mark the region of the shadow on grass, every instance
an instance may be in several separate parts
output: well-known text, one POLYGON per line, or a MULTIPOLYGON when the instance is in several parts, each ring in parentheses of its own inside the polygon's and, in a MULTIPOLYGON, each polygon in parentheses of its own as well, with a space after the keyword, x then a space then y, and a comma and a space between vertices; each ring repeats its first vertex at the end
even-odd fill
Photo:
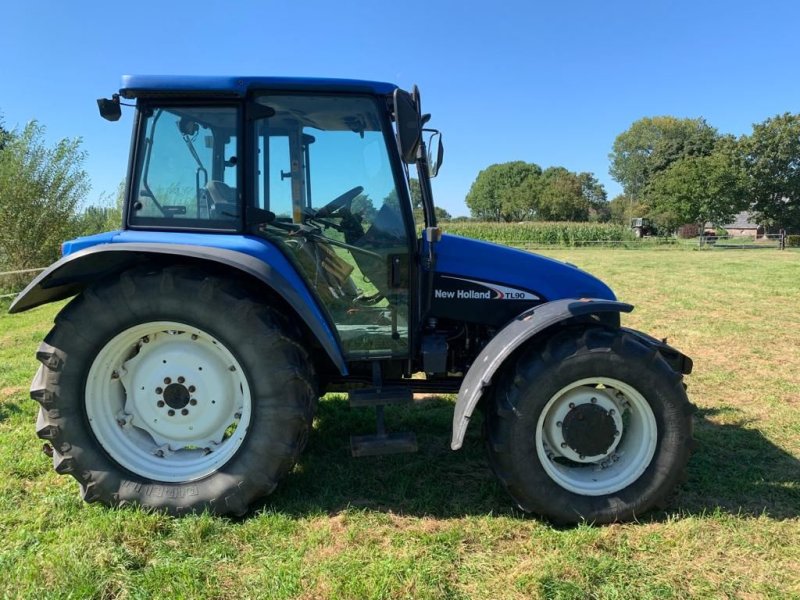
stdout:
POLYGON ((17 415, 23 413, 23 411, 20 407, 18 403, 10 400, 2 400, 0 403, 0 423, 1 423, 8 419, 13 415, 17 415))
MULTIPOLYGON (((314 430, 305 453, 297 468, 265 503, 263 507, 299 516, 316 513, 336 513, 348 507, 385 512, 442 518, 495 514, 522 516, 496 481, 488 465, 481 436, 480 414, 474 415, 463 449, 454 453, 449 447, 453 408, 453 402, 440 398, 429 398, 410 407, 391 407, 386 409, 387 427, 391 430, 411 430, 417 433, 419 449, 418 453, 378 457, 354 458, 350 456, 349 435, 374 432, 374 409, 350 409, 345 397, 329 397, 320 403, 314 430)), ((797 480, 800 461, 774 445, 757 430, 746 428, 743 423, 720 425, 708 419, 714 411, 702 411, 696 416, 695 433, 699 446, 689 464, 687 481, 671 499, 667 513, 653 514, 650 519, 660 520, 667 514, 699 515, 721 510, 730 514, 757 516, 763 514, 780 519, 797 517, 800 512, 800 491, 797 480)))
POLYGON ((800 515, 800 460, 774 444, 757 429, 749 427, 746 419, 735 420, 739 412, 736 408, 702 409, 695 415, 695 436, 698 446, 689 464, 688 479, 673 502, 674 508, 694 515, 716 510, 736 515, 757 516, 762 514, 777 519, 795 518, 800 515), (723 415, 728 423, 718 423, 710 418, 723 415))
POLYGON ((351 409, 343 396, 329 397, 320 402, 314 429, 305 452, 297 468, 281 484, 276 492, 268 498, 264 507, 300 516, 316 512, 335 513, 348 507, 395 513, 432 516, 441 518, 458 517, 470 514, 519 514, 495 480, 487 462, 480 432, 480 417, 473 417, 463 449, 455 452, 450 449, 450 434, 454 403, 443 398, 430 398, 406 407, 386 407, 386 422, 388 431, 412 431, 416 433, 419 449, 417 453, 357 458, 350 457, 349 434, 367 434, 375 432, 375 410, 366 408, 351 409))

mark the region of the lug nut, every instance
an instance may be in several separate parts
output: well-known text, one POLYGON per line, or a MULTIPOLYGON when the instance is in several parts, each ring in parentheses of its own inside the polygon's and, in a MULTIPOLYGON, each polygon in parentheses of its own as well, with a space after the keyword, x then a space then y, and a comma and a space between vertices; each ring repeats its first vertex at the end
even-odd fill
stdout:
POLYGON ((165 404, 166 403, 162 400, 160 400, 157 402, 157 406, 160 408, 164 406, 165 404))
POLYGON ((183 384, 185 382, 185 378, 183 376, 179 376, 177 380, 177 381, 179 384, 183 384))
POLYGON ((615 410, 614 409, 610 409, 608 412, 609 415, 612 416, 615 414, 615 410))
POLYGON ((592 396, 591 401, 592 404, 596 404, 597 402, 597 398, 592 396))
POLYGON ((155 390, 155 393, 160 395, 161 394, 163 393, 163 388, 159 387, 158 386, 155 390))
POLYGON ((571 409, 575 408, 575 403, 571 402, 570 404, 569 402, 569 408, 571 409))
POLYGON ((198 339, 198 336, 196 334, 192 334, 191 337, 192 340, 194 341, 198 339))
POLYGON ((236 367, 232 365, 230 366, 229 367, 229 371, 233 372, 236 371, 236 367))
POLYGON ((170 416, 170 417, 175 415, 175 411, 171 409, 168 412, 168 416, 170 416))
POLYGON ((197 400, 193 398, 189 400, 189 402, 191 406, 197 405, 197 400))
POLYGON ((565 442, 563 442, 560 444, 561 448, 565 448, 567 447, 567 443, 565 442))
POLYGON ((171 384, 172 381, 171 378, 167 377, 165 378, 164 379, 164 384, 167 385, 171 384))
POLYGON ((560 421, 559 420, 556 424, 557 427, 562 427, 562 422, 560 421))
POLYGON ((195 386, 191 385, 188 387, 188 391, 191 393, 194 393, 196 390, 195 386))
POLYGON ((181 414, 184 416, 188 415, 189 413, 188 409, 185 408, 181 410, 181 414))
POLYGON ((149 340, 149 336, 145 336, 142 338, 142 342, 145 343, 149 343, 150 339, 149 340))

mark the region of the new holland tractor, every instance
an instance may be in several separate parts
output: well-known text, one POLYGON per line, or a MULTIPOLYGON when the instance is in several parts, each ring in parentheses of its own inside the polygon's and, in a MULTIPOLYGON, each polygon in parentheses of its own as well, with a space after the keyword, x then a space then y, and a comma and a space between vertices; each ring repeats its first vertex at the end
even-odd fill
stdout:
POLYGON ((37 277, 12 303, 12 314, 70 297, 36 354, 41 364, 30 389, 40 407, 36 429, 52 456, 55 471, 76 478, 84 500, 114 506, 133 504, 177 514, 206 510, 219 515, 243 515, 295 466, 308 439, 319 397, 329 391, 347 392, 352 407, 376 407, 377 432, 349 440, 355 456, 415 451, 414 434, 386 431, 383 406, 413 401, 413 392, 455 393, 451 447, 459 450, 472 416, 481 408, 489 464, 518 507, 564 523, 625 521, 664 503, 681 479, 692 447, 692 410, 681 378, 691 372, 692 360, 664 342, 620 325, 620 316, 634 307, 618 301, 607 285, 577 267, 530 253, 444 233, 438 228, 430 184, 444 158, 440 133, 428 128, 417 88, 411 94, 389 83, 351 80, 262 77, 186 77, 124 76, 119 94, 97 101, 103 118, 120 119, 122 99, 136 102, 121 230, 64 242, 62 258, 37 277), (422 210, 415 212, 410 193, 410 176, 418 178, 422 210))

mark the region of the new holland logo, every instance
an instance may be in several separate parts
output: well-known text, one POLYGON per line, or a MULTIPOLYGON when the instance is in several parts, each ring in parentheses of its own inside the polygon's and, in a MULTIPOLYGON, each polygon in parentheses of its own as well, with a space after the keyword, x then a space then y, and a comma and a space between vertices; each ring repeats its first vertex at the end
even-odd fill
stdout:
POLYGON ((532 293, 526 291, 508 287, 497 284, 491 284, 480 281, 450 276, 442 276, 443 279, 452 280, 469 284, 473 286, 479 286, 479 289, 458 288, 454 289, 442 289, 438 288, 434 289, 434 298, 441 299, 493 300, 537 300, 540 298, 532 293))

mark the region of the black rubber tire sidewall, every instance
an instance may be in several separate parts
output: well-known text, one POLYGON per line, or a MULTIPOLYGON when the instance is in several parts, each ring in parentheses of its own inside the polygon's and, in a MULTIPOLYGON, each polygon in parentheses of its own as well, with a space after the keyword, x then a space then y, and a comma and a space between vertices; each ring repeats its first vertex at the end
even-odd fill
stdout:
POLYGON ((64 308, 43 345, 60 354, 60 368, 52 369, 43 364, 45 386, 55 398, 56 409, 41 409, 53 435, 54 461, 58 470, 72 474, 81 484, 84 499, 112 505, 131 503, 179 514, 207 510, 217 514, 243 514, 256 499, 271 493, 279 481, 294 465, 307 439, 316 399, 313 368, 293 326, 276 310, 255 300, 252 292, 237 282, 211 277, 194 268, 169 267, 162 269, 139 269, 90 288, 64 308), (194 481, 170 483, 150 480, 122 468, 97 441, 86 418, 84 399, 86 376, 99 350, 117 334, 139 324, 156 321, 173 321, 203 330, 220 341, 233 354, 244 371, 251 391, 251 417, 247 435, 238 451, 212 474, 194 481))
POLYGON ((680 480, 691 450, 691 409, 680 378, 658 354, 620 330, 591 328, 583 331, 568 331, 520 356, 515 365, 505 373, 494 394, 494 406, 489 407, 486 434, 490 461, 501 482, 523 510, 540 514, 562 523, 575 523, 583 520, 600 523, 630 520, 663 502, 680 480), (536 448, 535 434, 542 411, 553 396, 576 380, 604 377, 618 380, 632 386, 646 399, 655 417, 657 432, 655 454, 643 474, 626 488, 601 496, 580 495, 562 487, 550 477, 542 466, 536 448))

